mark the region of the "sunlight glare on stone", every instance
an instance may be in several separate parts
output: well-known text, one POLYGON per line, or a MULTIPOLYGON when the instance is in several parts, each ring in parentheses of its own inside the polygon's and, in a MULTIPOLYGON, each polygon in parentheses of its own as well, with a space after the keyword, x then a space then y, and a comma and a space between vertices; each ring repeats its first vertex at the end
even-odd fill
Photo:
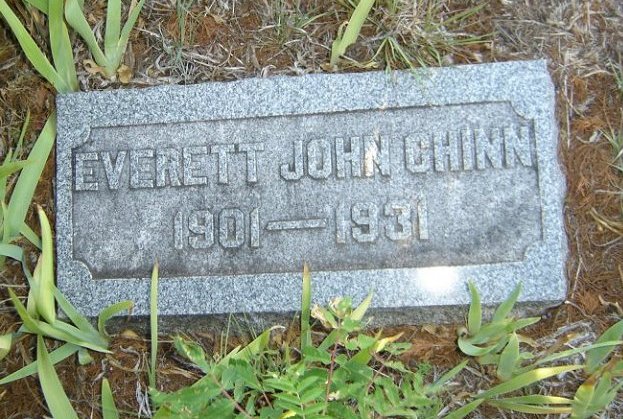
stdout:
POLYGON ((423 276, 421 284, 422 289, 432 294, 441 295, 452 293, 454 289, 456 289, 457 282, 459 278, 456 267, 434 267, 426 270, 427 271, 423 276))

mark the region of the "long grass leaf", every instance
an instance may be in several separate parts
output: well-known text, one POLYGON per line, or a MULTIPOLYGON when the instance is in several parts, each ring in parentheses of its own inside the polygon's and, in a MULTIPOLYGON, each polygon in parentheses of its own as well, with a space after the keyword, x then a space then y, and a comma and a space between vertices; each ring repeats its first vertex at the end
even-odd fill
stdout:
POLYGON ((487 403, 491 405, 503 409, 517 412, 533 414, 566 414, 571 413, 571 407, 558 406, 536 405, 522 404, 509 402, 505 400, 492 400, 487 403))
POLYGON ((555 396, 539 395, 530 395, 526 396, 509 397, 502 400, 513 403, 524 404, 543 404, 558 405, 571 404, 572 400, 568 398, 555 396))
POLYGON ((115 404, 111 389, 108 380, 105 378, 103 378, 101 387, 102 413, 103 419, 119 419, 119 413, 115 404))
POLYGON ((460 408, 449 413, 448 415, 444 416, 444 419, 460 419, 464 418, 469 414, 475 410, 484 400, 480 399, 477 399, 465 405, 460 408))
POLYGON ((459 364, 443 375, 434 383, 426 387, 426 391, 433 394, 441 390, 444 385, 453 378, 465 368, 469 361, 470 360, 464 360, 459 364))
POLYGON ((302 291, 301 314, 301 354, 303 354, 305 350, 311 343, 311 328, 310 324, 311 302, 311 276, 308 265, 304 263, 303 274, 302 291))
POLYGON ((2 15, 13 32, 24 53, 35 69, 47 80, 52 84, 57 91, 63 93, 71 91, 71 89, 57 72, 47 58, 41 51, 31 36, 8 5, 5 0, 0 0, 0 15, 2 15))
POLYGON ((517 285, 507 299, 499 305, 494 314, 492 320, 492 324, 503 320, 509 315, 517 300, 521 292, 522 288, 521 284, 517 284, 517 285))
MULTIPOLYGON (((49 354, 49 358, 52 364, 55 365, 77 352, 79 348, 78 346, 70 343, 66 343, 61 346, 49 354)), ((0 380, 0 386, 32 375, 37 373, 37 363, 35 361, 8 375, 0 380)))
POLYGON ((103 336, 108 336, 108 335, 105 329, 105 325, 108 320, 118 313, 125 311, 131 312, 132 308, 134 307, 134 303, 130 300, 126 300, 114 304, 107 307, 101 311, 99 315, 97 324, 99 333, 103 336))
POLYGON ((9 257, 16 260, 21 262, 23 259, 23 249, 17 245, 2 243, 0 243, 0 255, 4 256, 9 257))
POLYGON ((566 366, 563 366, 547 368, 541 368, 519 375, 508 381, 500 384, 482 393, 478 394, 477 398, 488 399, 531 385, 536 382, 541 381, 552 376, 576 370, 582 367, 578 365, 570 365, 566 366))
POLYGON ((120 65, 128 43, 130 34, 135 25, 139 15, 146 0, 140 0, 134 8, 130 12, 127 20, 122 29, 115 55, 109 58, 110 60, 110 66, 109 71, 115 72, 120 65))
POLYGON ((107 5, 107 10, 104 45, 104 54, 109 57, 115 54, 118 47, 121 28, 121 0, 108 0, 107 5))
POLYGON ((368 15, 374 3, 374 0, 360 0, 353 13, 344 32, 333 42, 331 52, 330 64, 333 65, 337 64, 339 57, 345 53, 347 48, 355 42, 368 15))
POLYGON ((519 341, 517 336, 514 332, 510 338, 508 343, 500 355, 500 358, 497 369, 497 375, 502 381, 506 381, 510 379, 515 371, 520 355, 519 341))
MULTIPOLYGON (((32 149, 27 160, 30 164, 22 169, 20 175, 12 193, 8 208, 7 219, 4 220, 9 224, 9 234, 14 237, 21 230, 32 200, 33 195, 55 141, 56 131, 56 115, 52 114, 47 121, 32 149)), ((5 0, 0 0, 0 3, 5 0)))
POLYGON ((156 261, 152 270, 150 290, 150 327, 151 347, 149 377, 149 384, 152 389, 156 390, 156 371, 158 342, 158 287, 159 265, 158 261, 156 261))
POLYGON ((67 316, 76 327, 87 335, 91 336, 91 340, 95 341, 100 345, 106 347, 108 342, 104 335, 101 335, 95 328, 88 319, 78 312, 75 308, 60 291, 57 287, 54 287, 53 292, 54 297, 58 303, 59 307, 67 316))
POLYGON ((41 249, 41 240, 37 234, 24 222, 21 229, 20 230, 20 234, 26 238, 32 244, 39 249, 41 249))
POLYGON ((482 321, 482 310, 480 297, 478 292, 473 282, 469 280, 468 285, 471 297, 471 303, 469 308, 467 325, 468 327, 469 334, 473 336, 477 335, 480 330, 482 321))
POLYGON ((1 166, 0 167, 0 178, 5 178, 18 171, 29 164, 29 162, 25 161, 16 161, 14 162, 6 163, 1 166))
POLYGON ((49 0, 48 22, 49 26, 50 44, 53 60, 58 73, 65 81, 68 87, 73 91, 79 91, 79 86, 74 63, 73 51, 67 28, 63 16, 63 0, 49 0))
POLYGON ((34 7, 43 13, 47 15, 49 6, 48 5, 48 0, 25 0, 28 4, 34 7))
POLYGON ((38 291, 35 296, 37 305, 37 309, 39 313, 48 323, 53 324, 56 319, 56 312, 54 294, 54 255, 54 247, 51 228, 48 218, 42 208, 39 205, 37 209, 41 228, 42 239, 41 270, 39 281, 38 291))
POLYGON ((37 366, 41 387, 49 410, 54 418, 79 419, 69 400, 55 371, 46 348, 42 336, 37 336, 37 366))
POLYGON ((108 61, 98 44, 94 34, 83 13, 81 3, 77 0, 66 0, 65 5, 65 18, 67 22, 80 36, 86 43, 88 48, 97 64, 102 67, 107 67, 108 61))
MULTIPOLYGON (((597 348, 589 350, 586 356, 586 369, 589 374, 594 373, 599 368, 601 363, 605 360, 614 349, 614 346, 606 346, 601 348, 597 348)), ((605 331, 598 339, 595 343, 599 344, 604 342, 621 340, 623 336, 623 320, 620 320, 605 331)))

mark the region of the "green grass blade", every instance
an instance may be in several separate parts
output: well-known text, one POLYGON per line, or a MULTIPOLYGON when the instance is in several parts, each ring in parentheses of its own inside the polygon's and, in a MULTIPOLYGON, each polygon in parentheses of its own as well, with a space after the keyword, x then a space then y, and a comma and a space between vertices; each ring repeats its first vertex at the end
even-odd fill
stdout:
POLYGON ((361 321, 366 313, 370 306, 372 301, 373 295, 371 292, 352 312, 350 316, 351 319, 357 321, 361 321))
MULTIPOLYGON (((78 351, 79 347, 70 343, 66 343, 61 346, 49 354, 49 358, 52 364, 54 365, 64 360, 78 351)), ((32 375, 37 373, 37 364, 36 361, 8 375, 0 380, 0 386, 32 375)))
POLYGON ((311 303, 311 276, 308 265, 304 263, 303 275, 302 292, 301 315, 301 354, 303 354, 305 349, 311 344, 311 327, 310 323, 311 303))
POLYGON ((496 310, 494 314, 492 319, 492 323, 504 320, 510 313, 516 302, 521 292, 522 288, 521 284, 518 284, 509 296, 496 310))
POLYGON ((501 354, 497 370, 497 375, 502 381, 506 381, 512 378, 519 360, 520 354, 519 341, 517 336, 514 332, 510 338, 508 343, 501 354))
POLYGON ((467 404, 456 410, 449 413, 448 415, 444 416, 444 419, 461 419, 465 417, 476 409, 484 400, 478 399, 467 404))
POLYGON ((60 291, 58 288, 54 287, 53 292, 54 297, 58 303, 60 308, 68 317, 76 327, 87 335, 91 336, 90 340, 104 347, 107 347, 108 342, 104 335, 101 335, 93 326, 89 320, 77 311, 60 291))
POLYGON ((41 245, 41 240, 37 234, 25 223, 24 224, 23 222, 21 230, 20 228, 20 234, 26 238, 32 244, 39 249, 41 249, 42 243, 41 245))
POLYGON ((72 47, 67 28, 63 16, 63 0, 49 0, 49 8, 48 19, 51 51, 55 67, 60 77, 64 79, 68 87, 73 91, 79 91, 79 85, 76 73, 72 47))
POLYGON ((374 3, 374 0, 360 0, 355 9, 342 36, 340 36, 333 42, 331 52, 330 64, 333 65, 337 64, 339 57, 345 53, 347 48, 355 42, 368 15, 374 3))
POLYGON ((107 5, 107 12, 105 33, 104 46, 104 54, 109 57, 112 55, 116 54, 116 49, 118 48, 121 28, 121 0, 108 0, 107 5))
POLYGON ((443 386, 465 368, 469 361, 470 360, 464 360, 459 364, 443 375, 434 383, 426 387, 426 392, 430 394, 436 393, 441 390, 443 386))
POLYGON ((13 334, 11 333, 6 333, 8 334, 0 335, 0 360, 4 359, 8 354, 10 351, 12 343, 13 338, 13 334))
POLYGON ((157 361, 158 339, 158 285, 159 265, 158 261, 156 261, 153 268, 151 277, 150 298, 150 326, 151 348, 150 360, 149 381, 150 388, 156 389, 156 369, 157 361))
POLYGON ((473 282, 469 280, 468 285, 471 297, 471 303, 469 308, 467 325, 468 327, 469 334, 473 336, 477 334, 480 330, 482 321, 482 310, 480 297, 478 292, 473 282))
POLYGON ((114 56, 109 57, 110 62, 109 71, 115 72, 120 65, 128 43, 130 34, 136 22, 146 0, 140 0, 136 6, 129 13, 128 19, 124 25, 120 35, 117 48, 114 56))
MULTIPOLYGON (((605 346, 605 347, 589 350, 586 356, 586 369, 589 374, 593 373, 599 368, 601 363, 607 358, 614 349, 614 346, 605 346)), ((598 339, 595 343, 598 344, 609 341, 614 341, 621 340, 623 336, 623 320, 620 320, 605 331, 598 339)))
POLYGON ((517 376, 506 382, 500 384, 484 392, 477 395, 477 398, 483 399, 487 399, 495 397, 499 395, 514 391, 550 377, 556 375, 576 370, 582 367, 578 365, 568 365, 564 366, 547 368, 539 368, 517 376))
POLYGON ((256 356, 262 352, 268 345, 270 340, 270 334, 274 327, 264 331, 255 339, 240 350, 235 352, 231 352, 221 360, 222 363, 234 359, 250 361, 256 356))
POLYGON ((57 72, 48 60, 46 56, 42 53, 38 46, 8 5, 5 0, 0 0, 0 13, 4 18, 14 34, 24 53, 35 69, 47 80, 51 83, 58 92, 69 92, 71 89, 57 72))
POLYGON ((526 404, 522 404, 509 402, 503 399, 504 400, 492 400, 487 403, 495 407, 511 411, 532 414, 566 414, 571 413, 571 407, 561 406, 534 405, 526 404))
POLYGON ((101 392, 102 404, 102 413, 103 419, 119 419, 119 413, 116 407, 110 386, 108 381, 105 377, 102 380, 101 392))
POLYGON ((10 244, 0 243, 0 255, 4 256, 9 257, 16 260, 21 262, 23 259, 23 249, 18 246, 10 244))
POLYGON ((81 3, 77 0, 66 0, 65 7, 65 18, 67 22, 80 36, 86 43, 88 48, 97 64, 102 67, 106 67, 108 61, 98 44, 96 39, 83 13, 81 3))
POLYGON ((11 162, 3 164, 0 168, 0 178, 5 178, 18 171, 29 164, 29 162, 27 161, 14 161, 16 162, 11 162))
MULTIPOLYGON (((7 217, 5 220, 9 225, 9 233, 12 238, 21 230, 32 200, 33 195, 55 141, 56 131, 56 117, 53 113, 49 118, 40 134, 31 151, 27 160, 30 164, 22 169, 20 175, 12 193, 10 201, 7 210, 7 217)), ((0 3, 5 0, 0 0, 0 3)))
POLYGON ((42 336, 37 336, 37 366, 41 387, 49 410, 53 417, 57 418, 74 419, 79 419, 69 400, 55 371, 46 348, 42 336))
POLYGON ((108 336, 108 335, 105 329, 105 325, 108 320, 118 313, 125 311, 131 312, 132 308, 134 307, 134 303, 129 300, 125 300, 109 306, 101 311, 98 317, 98 330, 101 336, 108 336))
POLYGON ((25 0, 28 4, 34 7, 46 15, 48 14, 48 0, 25 0))
POLYGON ((54 256, 54 247, 51 229, 48 218, 42 208, 38 206, 38 213, 41 229, 42 239, 41 270, 37 292, 35 295, 38 313, 49 323, 52 324, 56 321, 56 311, 54 295, 54 256))
POLYGON ((542 395, 530 395, 526 396, 521 396, 505 398, 503 400, 508 402, 520 404, 539 404, 543 405, 547 404, 552 405, 560 405, 571 404, 573 400, 563 397, 552 396, 542 395))

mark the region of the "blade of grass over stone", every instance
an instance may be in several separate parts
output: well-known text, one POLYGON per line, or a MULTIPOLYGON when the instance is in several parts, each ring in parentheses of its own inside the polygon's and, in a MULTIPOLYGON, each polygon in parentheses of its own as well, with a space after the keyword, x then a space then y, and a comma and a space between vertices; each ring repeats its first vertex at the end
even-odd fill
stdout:
POLYGON ((134 306, 133 302, 129 300, 125 300, 114 304, 107 307, 101 311, 98 317, 98 321, 97 325, 99 333, 103 336, 108 336, 105 327, 106 322, 115 315, 123 311, 126 311, 130 312, 134 306))
POLYGON ((119 41, 121 28, 121 0, 108 0, 104 43, 104 52, 106 56, 110 57, 111 55, 116 53, 119 41))
POLYGON ((521 374, 506 382, 500 384, 488 390, 477 395, 478 398, 489 399, 506 393, 511 392, 530 385, 536 382, 541 381, 552 376, 576 370, 582 367, 578 365, 570 365, 566 366, 545 368, 541 368, 521 374))
POLYGON ((471 297, 471 303, 469 308, 467 325, 468 329, 470 335, 476 335, 480 330, 482 319, 482 310, 480 297, 478 292, 475 286, 472 281, 468 281, 468 285, 471 297))
POLYGON ((479 405, 483 403, 484 400, 478 399, 469 403, 454 411, 443 417, 445 419, 460 419, 464 418, 476 409, 479 405))
POLYGON ((57 375, 45 346, 43 338, 39 335, 37 338, 37 368, 42 391, 44 395, 48 408, 53 417, 57 418, 72 419, 79 419, 70 402, 57 375))
POLYGON ((61 310, 67 315, 74 325, 86 335, 90 336, 89 340, 107 348, 108 342, 104 335, 101 335, 85 317, 77 311, 60 291, 58 288, 54 287, 53 292, 55 298, 58 303, 61 310))
MULTIPOLYGON (((37 362, 35 361, 8 375, 0 380, 0 385, 4 385, 32 375, 37 373, 37 362)), ((70 343, 66 343, 61 346, 49 354, 50 362, 54 365, 62 361, 75 353, 79 350, 78 346, 70 343)))
POLYGON ((66 0, 65 7, 65 17, 67 22, 80 36, 86 43, 93 57, 99 66, 106 67, 108 61, 98 44, 94 34, 83 13, 81 3, 77 0, 66 0))
POLYGON ((101 387, 102 409, 102 413, 103 419, 119 419, 119 413, 115 404, 110 385, 107 379, 103 377, 101 387))
POLYGON ((347 48, 355 42, 368 15, 374 3, 374 0, 360 0, 355 9, 346 27, 343 31, 343 33, 339 33, 332 45, 330 63, 331 65, 335 65, 340 57, 345 53, 347 48))
POLYGON ((510 313, 516 302, 520 294, 522 289, 521 284, 518 284, 509 296, 496 310, 494 314, 492 319, 492 323, 504 320, 510 313))
POLYGON ((79 88, 75 67, 72 47, 68 31, 63 16, 63 0, 49 0, 49 5, 48 18, 50 38, 50 46, 55 67, 58 73, 65 81, 72 91, 77 91, 79 88))
MULTIPOLYGON (((600 365, 610 354, 614 350, 614 346, 604 346, 606 347, 596 348, 589 350, 586 356, 586 369, 589 374, 593 373, 598 369, 600 365)), ((623 320, 620 320, 605 331, 598 339, 595 343, 599 344, 604 342, 621 340, 623 336, 623 320)))
POLYGON ((58 73, 39 48, 33 39, 13 12, 8 5, 5 0, 0 0, 0 13, 4 18, 14 34, 24 53, 35 69, 47 80, 52 84, 57 91, 63 93, 70 92, 72 89, 58 73))
POLYGON ((48 218, 42 208, 39 205, 37 209, 41 228, 42 239, 41 270, 37 292, 35 296, 37 304, 37 309, 39 313, 48 323, 53 324, 56 319, 56 312, 54 294, 54 253, 54 248, 51 229, 48 218))
POLYGON ((8 334, 0 335, 0 360, 4 359, 6 356, 10 351, 12 343, 13 338, 13 334, 11 333, 6 333, 8 334))
POLYGON ((311 309, 311 276, 308 265, 304 263, 303 274, 302 292, 301 315, 301 354, 310 345, 311 341, 310 315, 311 309))
POLYGON ((156 389, 156 371, 158 342, 158 285, 159 265, 157 259, 152 270, 150 292, 150 327, 151 347, 149 377, 149 384, 151 389, 156 389))
POLYGON ((38 182, 40 178, 54 143, 56 132, 56 115, 52 114, 47 121, 32 149, 27 160, 30 164, 22 169, 20 175, 12 193, 8 208, 7 218, 5 220, 9 225, 9 234, 14 237, 21 230, 38 182))

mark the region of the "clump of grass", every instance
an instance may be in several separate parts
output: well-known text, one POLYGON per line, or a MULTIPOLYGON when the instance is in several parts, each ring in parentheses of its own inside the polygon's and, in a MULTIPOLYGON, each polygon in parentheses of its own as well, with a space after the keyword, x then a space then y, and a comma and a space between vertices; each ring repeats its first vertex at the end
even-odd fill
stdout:
MULTIPOLYGON (((353 18, 357 17, 354 27, 358 33, 365 20, 374 31, 374 36, 363 37, 361 44, 367 48, 370 58, 357 60, 347 58, 354 66, 374 67, 381 66, 387 69, 424 67, 432 65, 437 66, 447 64, 446 60, 452 55, 469 58, 473 55, 468 50, 470 46, 488 43, 491 35, 474 35, 470 33, 470 26, 478 21, 474 18, 483 10, 485 3, 455 11, 448 11, 446 3, 433 0, 428 0, 414 3, 412 7, 405 7, 397 0, 377 1, 370 14, 361 19, 362 13, 357 13, 359 8, 363 12, 363 3, 352 0, 339 0, 343 6, 354 9, 353 18)), ((337 57, 345 53, 344 42, 339 42, 340 49, 332 48, 331 64, 337 63, 337 57)), ((347 47, 354 42, 353 34, 349 35, 347 47)), ((340 33, 337 40, 341 40, 340 33)))

